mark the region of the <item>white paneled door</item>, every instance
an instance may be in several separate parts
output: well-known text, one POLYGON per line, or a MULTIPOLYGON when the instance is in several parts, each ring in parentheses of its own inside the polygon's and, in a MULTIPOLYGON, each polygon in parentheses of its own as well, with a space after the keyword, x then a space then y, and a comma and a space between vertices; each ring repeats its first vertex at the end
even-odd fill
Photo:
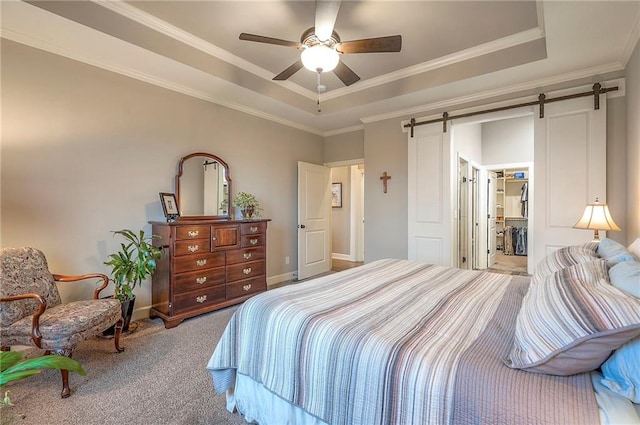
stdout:
POLYGON ((408 137, 408 259, 433 264, 452 266, 452 234, 453 212, 455 207, 452 203, 452 183, 456 180, 451 176, 452 165, 451 129, 444 133, 442 122, 414 128, 414 137, 408 137))
POLYGON ((540 119, 537 107, 534 122, 534 187, 529 187, 529 202, 533 207, 534 232, 533 255, 529 255, 529 272, 547 254, 560 247, 582 243, 592 239, 593 232, 572 228, 581 216, 587 203, 591 203, 597 198, 602 202, 606 202, 606 94, 600 96, 600 109, 594 110, 594 100, 592 96, 552 103, 545 105, 544 118, 540 119))
POLYGON ((330 168, 324 166, 302 162, 298 162, 298 278, 303 279, 331 270, 331 190, 330 177, 330 168))

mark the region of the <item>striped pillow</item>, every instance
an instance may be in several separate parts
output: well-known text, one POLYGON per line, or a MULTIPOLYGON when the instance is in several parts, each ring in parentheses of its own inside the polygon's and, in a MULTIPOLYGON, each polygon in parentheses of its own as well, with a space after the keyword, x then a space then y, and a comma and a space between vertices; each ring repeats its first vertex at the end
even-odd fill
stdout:
POLYGON ((563 247, 549 254, 542 260, 536 266, 531 282, 533 284, 541 283, 547 277, 555 272, 574 265, 590 261, 595 261, 600 259, 594 248, 598 245, 590 246, 586 244, 583 246, 573 246, 563 247))
POLYGON ((602 259, 574 265, 554 273, 537 285, 531 285, 523 301, 516 323, 514 346, 505 362, 510 367, 534 372, 565 376, 590 371, 600 366, 613 351, 640 334, 640 299, 628 295, 608 283, 606 260, 602 259))

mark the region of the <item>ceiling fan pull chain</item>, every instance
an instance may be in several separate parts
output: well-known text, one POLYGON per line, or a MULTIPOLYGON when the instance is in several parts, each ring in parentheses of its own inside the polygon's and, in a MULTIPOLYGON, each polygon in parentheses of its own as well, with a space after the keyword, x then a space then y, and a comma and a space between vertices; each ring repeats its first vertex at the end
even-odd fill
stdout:
POLYGON ((321 113, 320 100, 320 94, 325 91, 326 91, 326 86, 322 85, 321 82, 321 70, 318 70, 317 75, 317 90, 318 94, 317 105, 317 112, 321 113))

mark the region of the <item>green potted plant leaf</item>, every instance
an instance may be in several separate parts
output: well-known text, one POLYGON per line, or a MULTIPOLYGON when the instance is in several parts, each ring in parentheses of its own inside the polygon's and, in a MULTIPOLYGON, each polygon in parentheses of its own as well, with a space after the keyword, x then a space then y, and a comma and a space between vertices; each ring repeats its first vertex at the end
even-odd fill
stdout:
POLYGON ((109 260, 103 263, 111 267, 112 281, 114 285, 114 295, 123 305, 123 317, 125 321, 123 330, 127 331, 130 323, 135 297, 133 291, 136 286, 141 286, 142 281, 151 276, 156 271, 156 260, 160 259, 162 253, 161 249, 152 244, 153 239, 159 239, 160 235, 145 236, 143 229, 136 233, 128 229, 113 231, 114 235, 120 235, 126 242, 121 242, 119 251, 108 256, 109 260))
MULTIPOLYGON (((54 355, 47 355, 33 358, 21 361, 23 357, 23 353, 12 351, 0 351, 0 388, 4 389, 5 385, 9 382, 25 378, 38 373, 44 368, 53 369, 64 369, 86 376, 86 373, 79 362, 66 356, 54 355)), ((5 391, 0 407, 4 411, 9 411, 1 413, 2 421, 2 425, 14 423, 14 421, 23 419, 24 415, 20 413, 11 413, 11 409, 15 407, 12 403, 9 397, 9 391, 5 391)))
POLYGON ((233 199, 233 206, 240 209, 243 218, 251 218, 254 216, 259 217, 262 210, 258 201, 254 195, 249 193, 243 192, 239 192, 233 199))

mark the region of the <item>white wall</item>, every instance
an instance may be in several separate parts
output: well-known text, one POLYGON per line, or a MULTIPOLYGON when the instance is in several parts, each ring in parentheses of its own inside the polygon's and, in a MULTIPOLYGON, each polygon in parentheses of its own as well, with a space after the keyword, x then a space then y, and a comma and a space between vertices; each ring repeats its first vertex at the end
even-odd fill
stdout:
POLYGON ((533 162, 533 140, 534 136, 533 123, 533 115, 520 117, 486 122, 482 124, 482 158, 481 162, 483 165, 533 162))
POLYGON ((467 160, 480 164, 482 160, 483 149, 482 138, 482 125, 478 123, 470 124, 457 125, 452 127, 453 135, 452 139, 454 147, 454 152, 459 152, 459 154, 467 160))

